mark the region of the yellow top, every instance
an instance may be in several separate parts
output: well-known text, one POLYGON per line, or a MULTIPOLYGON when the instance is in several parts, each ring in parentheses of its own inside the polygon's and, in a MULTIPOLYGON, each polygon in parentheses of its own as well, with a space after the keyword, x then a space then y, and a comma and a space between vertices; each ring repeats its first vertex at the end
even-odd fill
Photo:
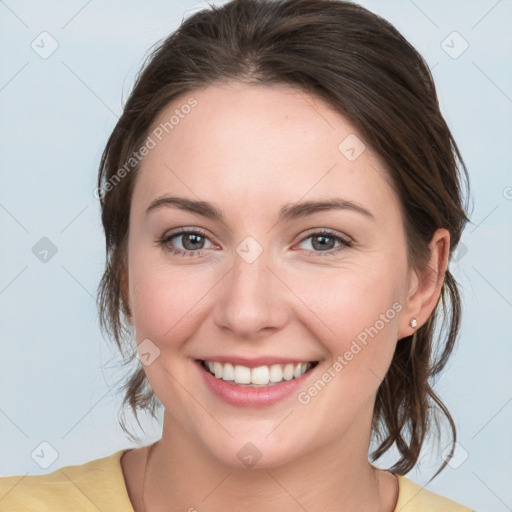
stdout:
MULTIPOLYGON (((134 512, 127 492, 120 462, 121 457, 126 450, 120 450, 112 455, 91 461, 82 465, 67 466, 45 475, 25 475, 4 477, 0 478, 0 511, 5 512, 74 512, 97 511, 108 512, 134 512)), ((425 489, 403 476, 397 474, 399 483, 399 495, 395 512, 475 512, 455 502, 425 489)))

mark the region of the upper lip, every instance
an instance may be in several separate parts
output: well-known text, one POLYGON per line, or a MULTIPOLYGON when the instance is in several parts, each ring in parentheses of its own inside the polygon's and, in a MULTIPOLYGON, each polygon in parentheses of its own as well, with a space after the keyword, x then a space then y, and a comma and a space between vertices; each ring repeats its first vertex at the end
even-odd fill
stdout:
POLYGON ((292 357, 270 356, 263 356, 255 358, 250 358, 238 356, 232 356, 215 355, 198 359, 204 361, 227 363, 231 363, 235 365, 240 365, 252 368, 263 366, 269 366, 275 364, 284 364, 291 363, 295 364, 300 363, 316 362, 318 360, 312 359, 300 359, 292 357))

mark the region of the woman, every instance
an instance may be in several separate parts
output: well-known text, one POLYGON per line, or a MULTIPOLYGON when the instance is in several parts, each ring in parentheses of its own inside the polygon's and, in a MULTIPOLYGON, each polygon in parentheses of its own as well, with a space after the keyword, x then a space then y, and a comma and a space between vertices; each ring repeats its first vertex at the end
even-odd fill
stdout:
POLYGON ((435 435, 435 411, 449 423, 455 442, 455 427, 451 416, 430 385, 452 352, 459 328, 460 304, 456 281, 446 267, 468 219, 462 201, 462 180, 468 178, 465 166, 439 108, 432 78, 423 59, 388 22, 359 6, 338 0, 239 0, 195 14, 155 50, 139 76, 102 156, 98 186, 107 246, 107 264, 98 295, 103 324, 126 356, 134 358, 134 341, 141 364, 127 382, 125 401, 134 410, 164 408, 163 434, 158 442, 44 475, 0 479, 4 510, 117 510, 122 511, 235 510, 380 511, 468 511, 467 507, 425 490, 402 475, 413 469, 429 434, 435 435), (372 462, 396 445, 400 457, 389 471, 379 469, 367 460, 371 439, 377 443, 372 462), (433 330, 443 313, 449 327, 440 340, 433 330), (440 342, 440 355, 432 348, 440 342))

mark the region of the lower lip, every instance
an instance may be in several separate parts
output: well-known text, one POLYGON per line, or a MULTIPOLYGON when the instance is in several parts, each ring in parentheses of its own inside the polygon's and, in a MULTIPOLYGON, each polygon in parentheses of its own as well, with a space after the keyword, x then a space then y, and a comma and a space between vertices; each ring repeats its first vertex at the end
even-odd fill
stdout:
POLYGON ((203 378, 210 391, 227 403, 239 407, 245 407, 260 408, 270 406, 291 395, 298 392, 318 366, 318 364, 299 377, 288 381, 284 381, 270 386, 258 388, 238 386, 222 379, 218 379, 207 371, 203 366, 201 361, 195 361, 203 378))

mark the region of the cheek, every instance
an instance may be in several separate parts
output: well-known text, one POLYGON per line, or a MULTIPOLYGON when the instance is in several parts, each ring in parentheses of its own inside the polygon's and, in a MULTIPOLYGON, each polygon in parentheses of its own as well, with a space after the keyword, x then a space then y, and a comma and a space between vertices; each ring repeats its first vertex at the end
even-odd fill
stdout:
POLYGON ((330 353, 334 362, 340 355, 344 362, 343 372, 359 379, 367 377, 375 379, 371 371, 382 379, 390 363, 397 341, 399 319, 402 308, 400 291, 400 265, 383 264, 379 266, 346 268, 320 276, 315 276, 315 287, 303 281, 303 288, 297 292, 298 297, 305 297, 305 302, 316 315, 310 317, 309 327, 330 353))
POLYGON ((357 331, 374 324, 382 314, 392 307, 393 303, 401 298, 400 293, 401 287, 397 281, 399 277, 393 274, 393 268, 388 269, 373 267, 355 266, 351 268, 335 269, 323 275, 311 273, 307 280, 296 278, 294 287, 298 296, 303 297, 306 304, 310 304, 311 308, 326 325, 331 328, 331 335, 335 338, 346 338, 345 334, 357 335, 357 331))
POLYGON ((130 260, 129 271, 129 284, 130 302, 138 340, 148 338, 159 344, 175 339, 183 339, 193 327, 192 322, 197 322, 197 314, 200 309, 201 298, 206 295, 213 286, 207 276, 199 270, 192 270, 192 266, 172 267, 161 261, 148 260, 143 254, 134 253, 130 260))
POLYGON ((378 280, 379 272, 358 272, 354 270, 336 278, 325 279, 323 291, 315 287, 313 292, 309 291, 310 308, 318 315, 319 319, 311 319, 308 325, 309 329, 327 350, 329 354, 319 378, 309 388, 303 389, 298 398, 301 404, 313 403, 316 410, 316 417, 337 417, 333 422, 333 428, 340 428, 340 423, 346 422, 347 427, 362 410, 367 411, 372 408, 378 388, 390 365, 396 345, 399 314, 402 308, 398 296, 390 285, 390 279, 378 280))

